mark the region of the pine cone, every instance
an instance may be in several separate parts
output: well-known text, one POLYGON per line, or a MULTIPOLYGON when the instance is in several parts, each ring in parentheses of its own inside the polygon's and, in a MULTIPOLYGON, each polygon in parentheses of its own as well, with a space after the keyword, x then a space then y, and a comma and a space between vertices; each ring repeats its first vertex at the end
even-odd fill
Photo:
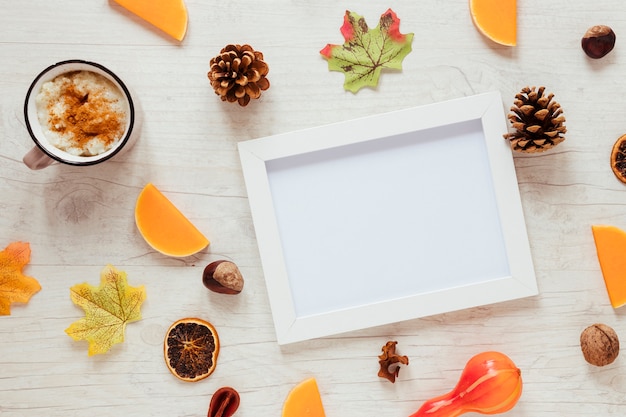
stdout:
POLYGON ((540 87, 536 92, 534 87, 525 87, 517 95, 508 118, 516 132, 504 134, 504 138, 509 140, 513 150, 528 153, 543 152, 557 145, 566 139, 563 135, 567 131, 564 125, 565 120, 560 104, 552 100, 554 94, 544 95, 545 87, 540 87))
POLYGON ((242 106, 246 106, 251 99, 259 99, 262 90, 267 90, 270 85, 269 81, 266 77, 269 71, 268 65, 264 62, 262 53, 253 49, 250 45, 240 45, 230 44, 223 48, 218 55, 210 60, 210 69, 208 77, 216 94, 220 96, 222 101, 237 102, 242 106))

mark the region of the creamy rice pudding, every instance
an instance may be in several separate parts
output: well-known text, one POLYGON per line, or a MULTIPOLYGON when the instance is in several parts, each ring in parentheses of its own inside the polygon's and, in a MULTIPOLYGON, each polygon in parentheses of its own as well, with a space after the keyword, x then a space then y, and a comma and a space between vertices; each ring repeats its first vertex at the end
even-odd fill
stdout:
POLYGON ((119 88, 105 77, 94 72, 81 70, 62 74, 43 84, 41 90, 36 97, 36 103, 38 118, 47 140, 56 147, 73 155, 88 156, 98 155, 112 148, 122 137, 126 129, 128 114, 128 104, 119 88))

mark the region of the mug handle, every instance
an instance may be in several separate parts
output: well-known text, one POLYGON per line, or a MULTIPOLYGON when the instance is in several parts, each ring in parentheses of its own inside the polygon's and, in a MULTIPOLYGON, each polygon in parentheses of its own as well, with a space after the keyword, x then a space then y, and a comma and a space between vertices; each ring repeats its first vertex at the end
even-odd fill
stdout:
POLYGON ((35 146, 24 155, 23 160, 24 164, 29 168, 33 170, 37 170, 42 169, 50 165, 55 161, 43 152, 36 146, 35 146))

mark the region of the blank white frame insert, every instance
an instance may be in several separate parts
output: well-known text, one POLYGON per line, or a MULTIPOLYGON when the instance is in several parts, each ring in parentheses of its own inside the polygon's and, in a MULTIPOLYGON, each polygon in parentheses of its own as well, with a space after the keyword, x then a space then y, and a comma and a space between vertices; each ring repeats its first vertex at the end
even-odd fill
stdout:
POLYGON ((278 342, 283 344, 534 295, 538 293, 511 150, 501 135, 507 131, 500 93, 493 92, 295 132, 240 142, 239 151, 278 342))

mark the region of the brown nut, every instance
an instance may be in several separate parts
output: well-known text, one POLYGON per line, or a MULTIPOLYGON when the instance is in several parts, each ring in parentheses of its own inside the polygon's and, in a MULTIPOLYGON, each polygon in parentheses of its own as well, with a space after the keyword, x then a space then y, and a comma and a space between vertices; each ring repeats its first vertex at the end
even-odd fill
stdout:
POLYGON ((588 29, 581 41, 581 45, 583 50, 590 58, 597 59, 601 58, 608 54, 614 47, 616 39, 616 36, 614 32, 609 26, 603 25, 597 25, 588 29))
POLYGON ((584 329, 580 336, 580 344, 585 360, 589 363, 596 366, 604 366, 612 363, 617 357, 619 353, 619 340, 615 331, 610 327, 604 324, 596 323, 584 329))
POLYGON ((223 260, 219 260, 211 263, 206 266, 203 273, 203 284, 209 289, 215 292, 225 294, 238 294, 243 290, 244 281, 239 269, 233 262, 223 260))
POLYGON ((221 387, 212 396, 209 407, 207 417, 230 417, 235 413, 239 406, 240 402, 240 397, 238 393, 234 388, 228 387, 221 387))

